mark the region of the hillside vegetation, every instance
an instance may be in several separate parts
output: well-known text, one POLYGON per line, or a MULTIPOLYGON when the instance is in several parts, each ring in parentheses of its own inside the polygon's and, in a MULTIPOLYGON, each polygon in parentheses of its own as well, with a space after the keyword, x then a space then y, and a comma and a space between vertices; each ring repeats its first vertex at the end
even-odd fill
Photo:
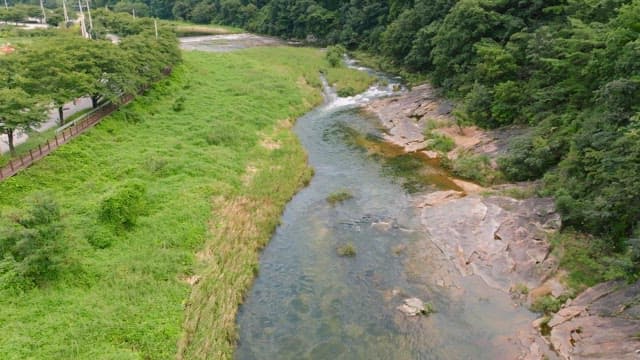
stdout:
POLYGON ((184 63, 174 70, 174 74, 88 132, 19 175, 0 183, 1 238, 0 293, 0 359, 51 358, 152 359, 213 357, 230 357, 235 339, 235 311, 258 268, 258 250, 269 240, 287 200, 311 177, 303 150, 290 130, 294 119, 321 101, 319 70, 328 66, 323 53, 316 49, 264 48, 224 54, 184 53, 184 63))

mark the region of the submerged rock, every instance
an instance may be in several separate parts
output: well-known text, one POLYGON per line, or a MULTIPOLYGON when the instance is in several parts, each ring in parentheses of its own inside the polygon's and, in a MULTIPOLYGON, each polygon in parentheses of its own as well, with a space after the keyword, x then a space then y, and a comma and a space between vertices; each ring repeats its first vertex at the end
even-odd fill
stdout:
POLYGON ((421 300, 417 298, 413 297, 414 298, 409 298, 405 299, 403 304, 396 308, 403 313, 408 316, 416 316, 420 314, 427 315, 432 312, 431 304, 426 304, 421 300))

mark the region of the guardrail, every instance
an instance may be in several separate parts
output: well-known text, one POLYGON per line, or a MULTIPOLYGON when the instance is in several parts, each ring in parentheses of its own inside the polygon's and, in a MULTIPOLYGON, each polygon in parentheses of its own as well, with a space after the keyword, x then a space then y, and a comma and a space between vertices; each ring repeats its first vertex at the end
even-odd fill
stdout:
MULTIPOLYGON (((119 108, 118 104, 108 103, 98 108, 79 119, 77 119, 65 128, 58 129, 55 138, 49 140, 44 144, 40 144, 37 149, 32 149, 26 154, 14 159, 11 159, 8 164, 0 168, 0 182, 29 167, 34 163, 43 158, 61 146, 84 132, 98 123, 105 117, 109 115, 119 108)), ((120 103, 124 105, 130 102, 135 97, 132 95, 123 95, 120 99, 120 103)))

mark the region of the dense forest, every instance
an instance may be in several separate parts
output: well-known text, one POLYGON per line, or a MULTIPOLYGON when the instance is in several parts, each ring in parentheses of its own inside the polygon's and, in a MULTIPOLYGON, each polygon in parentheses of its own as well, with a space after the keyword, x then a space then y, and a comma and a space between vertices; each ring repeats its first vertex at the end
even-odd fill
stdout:
MULTIPOLYGON (((198 1, 182 0, 174 3, 170 10, 173 17, 198 22, 216 22, 243 27, 249 30, 288 38, 305 39, 322 45, 340 43, 352 50, 363 50, 382 57, 386 63, 413 72, 425 74, 449 96, 459 100, 456 112, 459 121, 490 128, 519 124, 529 125, 533 129, 527 135, 513 140, 511 151, 498 162, 507 179, 515 181, 544 179, 546 194, 555 195, 565 225, 596 236, 599 250, 626 253, 629 273, 636 272, 640 257, 639 231, 640 211, 640 58, 640 0, 565 0, 543 1, 483 0, 352 0, 348 1, 330 0, 228 0, 198 1)), ((168 13, 169 3, 148 3, 149 7, 165 17, 168 13)))

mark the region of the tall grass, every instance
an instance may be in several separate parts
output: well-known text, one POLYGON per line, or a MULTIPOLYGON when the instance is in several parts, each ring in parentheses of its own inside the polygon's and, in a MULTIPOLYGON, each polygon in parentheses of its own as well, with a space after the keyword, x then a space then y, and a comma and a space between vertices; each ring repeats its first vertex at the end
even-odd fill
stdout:
POLYGON ((235 312, 258 269, 258 250, 268 242, 286 202, 311 176, 302 147, 290 130, 293 120, 321 101, 318 74, 323 65, 323 54, 314 49, 262 48, 224 54, 186 52, 183 65, 172 76, 80 137, 17 176, 0 183, 0 211, 5 214, 21 209, 26 199, 45 192, 59 203, 70 256, 62 264, 58 279, 23 293, 0 291, 0 359, 166 359, 231 358, 236 337, 235 312), (105 230, 99 218, 101 204, 131 180, 145 187, 144 209, 133 225, 113 232, 109 243, 92 244, 105 230), (185 98, 180 113, 171 108, 177 97, 185 98))

